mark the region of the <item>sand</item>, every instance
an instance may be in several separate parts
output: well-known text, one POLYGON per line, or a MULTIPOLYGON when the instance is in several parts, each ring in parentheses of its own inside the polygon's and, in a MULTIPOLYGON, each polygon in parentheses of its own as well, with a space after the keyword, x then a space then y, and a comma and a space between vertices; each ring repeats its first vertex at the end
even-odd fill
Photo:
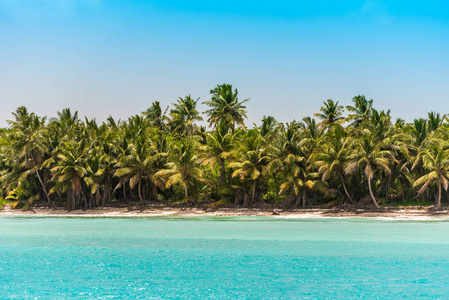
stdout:
POLYGON ((231 217, 238 216, 270 216, 278 218, 348 218, 352 217, 391 220, 438 220, 449 218, 449 211, 444 208, 440 209, 415 207, 392 207, 382 208, 378 210, 369 208, 344 207, 334 208, 316 208, 288 210, 274 209, 242 208, 221 208, 215 209, 205 208, 182 208, 159 205, 153 205, 154 206, 125 208, 111 207, 99 208, 88 210, 76 210, 68 211, 62 208, 53 209, 47 208, 34 208, 31 210, 25 210, 12 209, 8 207, 0 211, 0 216, 32 216, 73 217, 168 217, 219 216, 231 217))

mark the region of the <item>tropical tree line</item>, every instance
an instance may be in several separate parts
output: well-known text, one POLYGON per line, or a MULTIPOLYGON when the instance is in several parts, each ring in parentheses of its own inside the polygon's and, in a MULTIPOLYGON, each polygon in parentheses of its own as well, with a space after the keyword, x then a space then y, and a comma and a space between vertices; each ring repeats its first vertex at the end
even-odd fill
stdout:
POLYGON ((100 124, 94 120, 82 119, 68 108, 58 112, 56 118, 46 119, 20 106, 13 114, 8 127, 0 130, 0 176, 2 202, 13 201, 15 206, 25 208, 32 205, 63 206, 69 210, 117 205, 145 204, 152 201, 171 202, 182 202, 186 205, 198 204, 243 206, 268 205, 287 208, 344 204, 381 206, 409 203, 435 204, 439 206, 448 198, 449 174, 449 123, 447 117, 431 111, 427 117, 407 123, 400 119, 393 121, 389 111, 375 109, 372 101, 358 95, 352 99, 352 105, 344 107, 333 100, 328 99, 314 116, 286 123, 277 122, 273 116, 264 116, 260 126, 253 125, 250 130, 245 124, 247 99, 239 100, 237 89, 228 84, 221 84, 210 90, 210 100, 203 102, 209 107, 203 114, 197 109, 199 101, 189 95, 178 99, 171 107, 163 108, 157 100, 145 111, 126 120, 115 120, 111 117, 100 124), (209 127, 197 125, 204 118, 209 127))

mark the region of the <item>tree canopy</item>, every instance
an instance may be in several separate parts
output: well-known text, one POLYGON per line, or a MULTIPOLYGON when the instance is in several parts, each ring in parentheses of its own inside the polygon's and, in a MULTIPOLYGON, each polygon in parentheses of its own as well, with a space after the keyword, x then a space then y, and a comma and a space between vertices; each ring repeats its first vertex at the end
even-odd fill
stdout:
POLYGON ((247 114, 245 104, 249 99, 239 100, 237 90, 230 84, 221 84, 212 89, 210 99, 203 102, 209 108, 204 112, 210 127, 201 126, 202 117, 197 105, 200 100, 190 95, 178 98, 174 104, 164 110, 158 101, 149 104, 148 110, 124 120, 115 120, 111 117, 100 123, 95 120, 82 119, 68 108, 58 112, 56 118, 41 117, 21 106, 14 112, 7 128, 0 130, 0 201, 11 200, 19 207, 34 205, 61 206, 71 209, 134 203, 144 204, 151 201, 198 203, 213 205, 304 207, 311 205, 334 205, 348 203, 356 205, 397 205, 408 203, 439 206, 448 201, 449 171, 449 123, 445 115, 434 112, 408 123, 401 119, 393 123, 389 110, 375 109, 373 100, 367 100, 363 95, 355 96, 346 108, 337 101, 327 99, 315 115, 318 120, 308 116, 286 123, 279 122, 272 116, 264 116, 259 127, 247 128, 245 121, 247 114))

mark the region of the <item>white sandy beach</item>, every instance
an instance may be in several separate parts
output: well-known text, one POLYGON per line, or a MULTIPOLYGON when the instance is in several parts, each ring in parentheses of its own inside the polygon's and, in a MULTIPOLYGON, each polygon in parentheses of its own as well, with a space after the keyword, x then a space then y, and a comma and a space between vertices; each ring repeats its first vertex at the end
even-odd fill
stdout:
POLYGON ((284 211, 277 209, 273 210, 269 209, 243 208, 221 208, 212 210, 196 208, 153 207, 137 208, 133 209, 110 207, 100 208, 89 210, 76 210, 68 211, 63 209, 34 208, 31 210, 14 210, 7 207, 3 210, 0 210, 0 216, 24 216, 77 217, 183 217, 206 216, 212 217, 217 216, 229 217, 240 216, 272 216, 278 218, 347 218, 351 217, 362 218, 372 218, 386 220, 438 220, 449 218, 448 211, 444 209, 436 211, 425 208, 385 208, 378 211, 374 210, 359 209, 353 208, 349 210, 337 209, 323 209, 319 208, 303 209, 299 209, 284 211))

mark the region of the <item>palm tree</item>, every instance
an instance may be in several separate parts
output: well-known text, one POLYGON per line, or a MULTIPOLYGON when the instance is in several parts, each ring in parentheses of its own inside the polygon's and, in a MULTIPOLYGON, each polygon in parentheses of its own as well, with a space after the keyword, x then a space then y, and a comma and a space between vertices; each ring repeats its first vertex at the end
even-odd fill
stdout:
POLYGON ((263 116, 262 120, 262 124, 260 128, 260 133, 262 137, 266 140, 270 140, 271 138, 275 133, 277 126, 279 125, 275 118, 271 116, 263 116))
POLYGON ((321 174, 323 183, 336 175, 339 179, 342 185, 346 195, 351 202, 355 203, 348 191, 345 182, 344 175, 344 171, 348 156, 349 148, 352 142, 350 138, 346 134, 344 128, 340 127, 334 127, 332 131, 330 131, 327 139, 322 140, 319 147, 316 152, 313 153, 311 159, 313 161, 312 166, 317 167, 319 174, 321 174))
POLYGON ((302 140, 300 135, 299 128, 299 124, 294 121, 286 124, 281 124, 279 128, 279 132, 280 134, 278 138, 279 142, 275 145, 271 145, 267 147, 267 151, 270 155, 270 161, 267 166, 267 170, 268 174, 272 175, 277 173, 277 172, 285 170, 292 162, 297 163, 302 162, 306 160, 303 153, 300 145, 302 140))
POLYGON ((336 124, 342 124, 344 121, 343 115, 343 111, 344 107, 340 105, 338 105, 338 101, 334 103, 334 101, 330 99, 326 100, 328 101, 323 102, 324 106, 324 107, 319 108, 321 113, 316 113, 315 116, 318 117, 322 120, 318 125, 321 126, 328 127, 332 126, 336 124))
POLYGON ((318 126, 315 119, 309 117, 305 117, 301 123, 299 124, 301 129, 300 134, 302 139, 299 144, 302 154, 307 161, 315 150, 324 132, 318 126))
POLYGON ((412 138, 412 142, 411 145, 412 145, 419 149, 422 145, 426 139, 428 135, 427 126, 426 120, 425 120, 421 118, 419 119, 414 119, 413 125, 414 126, 410 128, 410 134, 412 138))
POLYGON ((414 119, 413 123, 406 127, 405 131, 407 132, 408 136, 407 147, 409 151, 408 164, 413 166, 412 169, 420 174, 424 174, 424 168, 422 164, 421 158, 419 154, 427 145, 430 140, 428 135, 427 124, 426 120, 421 118, 419 119, 414 119))
POLYGON ((239 177, 243 182, 246 178, 252 180, 253 190, 251 203, 245 203, 245 205, 249 205, 255 202, 255 200, 259 198, 261 200, 259 188, 260 184, 260 180, 266 173, 265 169, 269 161, 269 157, 265 149, 262 145, 260 134, 257 129, 252 129, 247 134, 241 146, 238 150, 239 153, 237 161, 229 164, 228 167, 234 169, 231 177, 239 177))
POLYGON ((373 100, 367 100, 364 95, 361 95, 353 97, 354 106, 348 106, 346 107, 348 111, 353 113, 348 115, 347 120, 353 122, 349 125, 352 127, 357 127, 361 126, 364 122, 366 122, 370 119, 371 111, 373 107, 373 100))
MULTIPOLYGON (((299 130, 302 126, 295 121, 289 123, 280 125, 279 130, 280 136, 278 136, 279 143, 277 145, 268 147, 267 151, 270 155, 268 164, 265 170, 267 174, 276 176, 281 182, 278 194, 281 195, 291 190, 293 194, 292 200, 295 200, 295 206, 299 206, 301 200, 304 208, 309 201, 308 196, 308 192, 316 189, 321 190, 323 186, 317 181, 318 173, 309 172, 307 168, 308 164, 307 155, 304 151, 308 152, 309 148, 303 144, 305 140, 311 141, 312 139, 303 139, 299 130)), ((306 120, 310 126, 311 132, 314 136, 315 130, 311 128, 316 124, 310 118, 306 120)))
POLYGON ((61 112, 57 112, 58 118, 56 119, 52 119, 51 122, 55 123, 55 126, 57 126, 59 130, 62 137, 67 136, 72 136, 77 134, 76 130, 80 129, 79 123, 80 125, 80 121, 78 117, 78 111, 76 111, 72 114, 71 110, 68 108, 64 108, 61 112))
POLYGON ((87 173, 84 179, 86 183, 91 189, 91 196, 89 200, 89 207, 101 204, 103 207, 110 198, 111 194, 111 183, 118 152, 116 139, 118 128, 114 130, 104 123, 99 126, 94 119, 90 121, 86 118, 84 123, 80 123, 81 127, 77 129, 79 136, 75 138, 85 141, 87 145, 86 166, 87 173), (92 197, 96 197, 94 202, 92 197))
POLYGON ((441 114, 432 111, 428 113, 428 128, 430 132, 432 132, 438 129, 442 124, 446 116, 444 114, 442 118, 440 115, 441 114))
POLYGON ((325 189, 319 180, 317 180, 319 174, 311 172, 308 172, 305 166, 307 164, 304 162, 300 162, 293 160, 293 156, 289 156, 286 162, 286 168, 282 172, 284 180, 280 186, 279 195, 281 195, 290 190, 293 192, 293 201, 294 199, 296 208, 302 200, 302 207, 305 208, 309 201, 308 195, 308 191, 317 190, 321 190, 325 189))
POLYGON ((151 127, 152 126, 157 128, 160 130, 164 131, 168 128, 166 124, 168 123, 169 119, 166 115, 166 113, 168 109, 168 107, 166 108, 164 112, 162 112, 162 109, 159 101, 156 101, 152 103, 151 107, 146 110, 143 114, 149 121, 151 127))
POLYGON ((394 127, 392 125, 390 113, 390 110, 386 111, 383 110, 379 111, 375 109, 371 109, 370 121, 367 125, 370 131, 374 134, 377 141, 382 141, 388 138, 393 136, 394 127))
POLYGON ((207 143, 202 148, 202 152, 201 159, 202 165, 209 164, 213 170, 217 164, 220 166, 220 173, 219 182, 220 186, 226 185, 226 163, 229 158, 232 154, 234 139, 235 135, 229 132, 229 127, 227 123, 222 123, 211 133, 206 133, 207 143))
POLYGON ((380 207, 374 196, 372 189, 371 182, 375 174, 376 170, 380 170, 387 174, 391 173, 389 166, 390 163, 394 158, 389 150, 383 150, 382 143, 375 141, 375 135, 367 130, 365 130, 362 136, 355 140, 352 150, 348 156, 348 162, 345 170, 345 174, 351 174, 357 171, 362 170, 368 182, 368 186, 371 198, 376 207, 380 207))
MULTIPOLYGON (((99 205, 101 198, 101 183, 103 182, 103 178, 105 174, 105 170, 103 167, 103 162, 108 156, 102 153, 98 146, 89 151, 86 162, 86 174, 84 180, 87 185, 90 189, 89 207, 91 208, 96 205, 99 205), (95 202, 94 198, 95 196, 95 202)), ((103 193, 107 193, 106 189, 103 193)))
POLYGON ((211 96, 211 100, 202 103, 207 105, 211 108, 205 112, 209 117, 207 121, 209 122, 210 126, 217 126, 219 123, 226 122, 231 125, 229 126, 234 134, 236 125, 240 125, 244 130, 245 128, 244 119, 247 118, 246 113, 246 108, 243 104, 249 100, 249 98, 242 101, 238 101, 238 93, 237 89, 232 90, 232 84, 225 84, 219 85, 210 91, 211 96))
POLYGON ((434 140, 427 148, 422 150, 418 155, 422 160, 424 168, 428 173, 419 178, 414 182, 413 187, 422 185, 421 189, 417 192, 420 194, 427 190, 432 183, 437 182, 438 184, 438 199, 437 206, 440 207, 441 205, 441 189, 442 187, 447 191, 449 184, 449 145, 444 141, 438 140, 434 140))
POLYGON ((168 154, 157 152, 157 148, 153 145, 149 139, 143 137, 138 139, 132 144, 128 145, 127 154, 121 156, 118 161, 115 176, 120 177, 124 180, 129 180, 130 189, 133 189, 137 184, 138 188, 138 194, 141 205, 144 201, 142 194, 142 180, 149 180, 153 186, 153 195, 155 195, 154 191, 158 188, 163 188, 163 183, 159 177, 155 175, 158 172, 157 163, 161 158, 166 156, 168 154))
POLYGON ((103 174, 102 175, 103 192, 102 203, 103 208, 105 203, 110 200, 111 194, 111 185, 113 180, 113 176, 115 172, 115 166, 117 162, 117 158, 119 153, 119 149, 117 143, 117 136, 118 130, 112 130, 109 126, 103 133, 101 141, 98 146, 103 154, 101 164, 103 174))
POLYGON ((76 209, 80 205, 80 201, 83 200, 85 205, 87 205, 86 197, 83 186, 83 182, 84 178, 87 173, 86 164, 87 146, 85 141, 77 142, 73 140, 67 142, 63 142, 60 146, 57 156, 57 160, 54 162, 55 166, 50 170, 53 174, 52 180, 55 184, 50 191, 50 193, 59 192, 67 192, 67 209, 70 210, 76 209))
POLYGON ((47 184, 43 181, 39 170, 41 170, 43 162, 49 154, 48 146, 46 142, 45 130, 45 124, 46 118, 39 117, 33 113, 29 114, 26 108, 22 106, 17 109, 15 113, 13 113, 15 120, 7 122, 11 125, 11 130, 9 133, 9 138, 11 142, 10 146, 17 155, 23 168, 23 172, 20 178, 25 178, 34 173, 38 179, 44 194, 49 204, 51 202, 47 192, 47 184))
POLYGON ((155 175, 156 178, 161 178, 165 180, 165 187, 169 188, 175 185, 181 185, 184 190, 186 204, 190 204, 190 197, 188 191, 188 186, 190 182, 195 181, 204 182, 202 183, 211 184, 208 180, 204 178, 204 173, 202 169, 198 167, 196 154, 194 156, 194 146, 189 142, 182 141, 174 145, 173 151, 169 157, 164 169, 158 171, 155 175))
POLYGON ((310 117, 305 117, 301 120, 304 120, 298 125, 303 129, 304 137, 304 138, 312 141, 318 139, 320 136, 321 132, 317 123, 315 119, 310 117))
POLYGON ((187 135, 189 141, 195 130, 198 130, 198 128, 194 121, 201 121, 202 118, 196 107, 199 99, 195 100, 189 95, 183 98, 178 98, 178 102, 174 104, 174 108, 169 112, 172 118, 171 122, 173 127, 173 132, 179 132, 187 135))

